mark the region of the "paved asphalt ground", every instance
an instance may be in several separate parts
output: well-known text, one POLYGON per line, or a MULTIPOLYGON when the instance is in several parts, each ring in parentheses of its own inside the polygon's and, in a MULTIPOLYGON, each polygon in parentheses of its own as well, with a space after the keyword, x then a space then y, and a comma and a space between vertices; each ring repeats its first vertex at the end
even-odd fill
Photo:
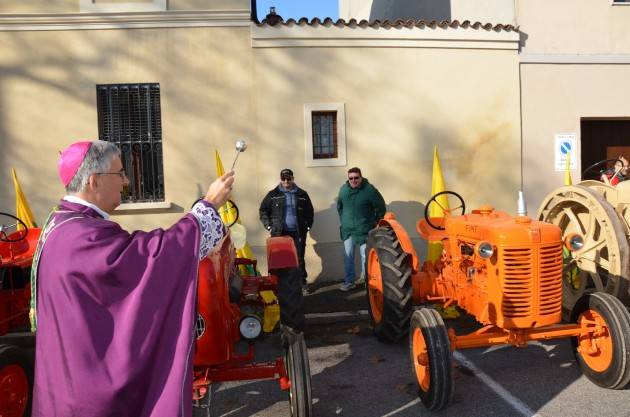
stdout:
MULTIPOLYGON (((411 373, 407 340, 394 344, 380 343, 372 334, 368 319, 363 315, 357 315, 353 321, 336 320, 320 314, 338 311, 354 311, 367 309, 364 287, 344 294, 338 290, 338 284, 319 289, 306 297, 306 310, 310 318, 305 332, 311 365, 313 400, 313 415, 317 417, 351 416, 364 417, 450 416, 489 416, 630 417, 630 389, 615 391, 602 389, 594 385, 582 375, 576 363, 568 339, 532 344, 526 349, 503 347, 464 350, 456 353, 455 382, 455 395, 453 403, 440 413, 430 413, 418 402, 415 384, 411 373)), ((268 417, 290 416, 287 393, 280 390, 277 381, 254 381, 221 384, 213 394, 212 416, 237 417, 253 416, 268 417)), ((257 345, 260 360, 268 360, 281 354, 279 336, 268 336, 257 345)), ((448 320, 446 324, 460 330, 471 327, 471 319, 465 317, 455 320, 448 320)))

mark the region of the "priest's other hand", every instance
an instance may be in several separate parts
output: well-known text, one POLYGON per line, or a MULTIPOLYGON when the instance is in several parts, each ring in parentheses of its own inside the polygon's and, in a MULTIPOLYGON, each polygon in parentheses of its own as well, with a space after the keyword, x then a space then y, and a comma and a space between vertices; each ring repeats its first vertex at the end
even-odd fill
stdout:
POLYGON ((208 190, 204 198, 208 202, 213 205, 217 209, 225 203, 229 197, 230 193, 231 193, 234 181, 234 171, 226 172, 222 177, 218 178, 210 185, 208 190))

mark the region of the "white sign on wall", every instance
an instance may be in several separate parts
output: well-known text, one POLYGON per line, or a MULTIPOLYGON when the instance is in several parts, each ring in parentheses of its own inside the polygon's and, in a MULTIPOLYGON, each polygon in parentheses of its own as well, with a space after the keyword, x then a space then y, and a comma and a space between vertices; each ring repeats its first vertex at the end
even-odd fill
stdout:
POLYGON ((567 156, 570 152, 570 169, 572 170, 576 168, 577 151, 576 137, 576 133, 561 133, 555 135, 554 147, 555 159, 555 172, 566 171, 566 162, 567 156))

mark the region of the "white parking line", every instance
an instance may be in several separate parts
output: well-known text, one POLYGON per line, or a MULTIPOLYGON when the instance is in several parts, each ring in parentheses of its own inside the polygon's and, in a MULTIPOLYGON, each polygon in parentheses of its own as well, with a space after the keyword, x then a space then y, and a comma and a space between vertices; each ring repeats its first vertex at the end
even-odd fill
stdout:
POLYGON ((456 360, 463 366, 467 368, 478 378, 523 416, 530 417, 542 417, 540 414, 536 413, 525 404, 500 385, 486 374, 469 360, 461 353, 459 351, 455 351, 453 355, 456 360))
POLYGON ((395 415, 400 412, 417 404, 421 401, 417 398, 399 408, 388 413, 382 416, 383 417, 390 417, 395 415))

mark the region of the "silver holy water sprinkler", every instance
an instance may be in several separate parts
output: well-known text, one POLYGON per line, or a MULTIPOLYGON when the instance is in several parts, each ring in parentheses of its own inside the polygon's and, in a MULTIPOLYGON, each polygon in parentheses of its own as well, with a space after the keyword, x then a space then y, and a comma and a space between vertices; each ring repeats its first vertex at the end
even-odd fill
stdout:
POLYGON ((231 168, 230 170, 233 170, 239 155, 246 150, 247 146, 246 140, 240 139, 236 141, 235 147, 237 152, 231 168))

